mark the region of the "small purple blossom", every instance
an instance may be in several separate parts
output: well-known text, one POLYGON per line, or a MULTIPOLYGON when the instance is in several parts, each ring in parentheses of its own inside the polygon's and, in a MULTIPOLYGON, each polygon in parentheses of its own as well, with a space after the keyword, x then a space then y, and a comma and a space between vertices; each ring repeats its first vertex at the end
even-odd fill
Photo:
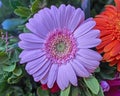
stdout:
POLYGON ((101 57, 97 52, 90 49, 91 48, 95 47, 100 44, 101 40, 97 37, 99 37, 100 30, 94 29, 95 24, 97 23, 91 18, 84 20, 85 16, 84 17, 84 12, 79 8, 75 9, 73 6, 69 5, 66 6, 62 4, 59 8, 55 7, 56 6, 51 6, 51 8, 45 8, 41 10, 32 17, 26 25, 26 27, 32 32, 30 33, 25 33, 18 35, 21 40, 19 43, 19 47, 23 50, 19 57, 21 58, 21 62, 19 63, 27 63, 26 68, 25 68, 29 74, 33 76, 33 77, 36 82, 40 82, 43 84, 47 84, 48 88, 52 88, 55 82, 56 82, 60 89, 64 90, 66 88, 71 84, 75 86, 77 86, 77 76, 82 77, 89 77, 94 70, 98 67, 100 63, 101 57))
POLYGON ((100 84, 104 92, 105 92, 109 91, 110 87, 108 83, 105 81, 101 81, 100 84))

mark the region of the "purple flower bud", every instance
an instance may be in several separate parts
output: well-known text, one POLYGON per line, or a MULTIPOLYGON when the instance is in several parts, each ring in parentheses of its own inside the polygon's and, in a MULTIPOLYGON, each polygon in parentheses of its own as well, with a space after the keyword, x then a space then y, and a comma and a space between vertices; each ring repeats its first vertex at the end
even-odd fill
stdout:
POLYGON ((101 81, 100 84, 104 92, 105 92, 109 91, 110 87, 108 83, 105 81, 101 81))

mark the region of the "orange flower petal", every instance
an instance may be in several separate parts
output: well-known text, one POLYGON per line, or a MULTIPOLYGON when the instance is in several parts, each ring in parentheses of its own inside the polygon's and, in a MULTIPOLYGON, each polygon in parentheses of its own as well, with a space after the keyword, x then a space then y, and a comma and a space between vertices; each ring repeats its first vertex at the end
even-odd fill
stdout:
POLYGON ((106 61, 110 59, 111 58, 110 53, 105 53, 103 56, 103 60, 107 60, 106 61))
POLYGON ((101 44, 97 46, 97 49, 100 49, 104 47, 112 41, 113 40, 107 40, 101 43, 101 44))
POLYGON ((110 55, 112 56, 116 56, 120 51, 120 42, 119 42, 116 40, 117 41, 113 49, 111 50, 110 55))
POLYGON ((114 13, 115 13, 116 9, 116 7, 112 5, 107 5, 105 6, 106 8, 105 12, 106 11, 110 11, 114 13))
POLYGON ((110 62, 111 62, 115 60, 115 57, 111 57, 111 58, 105 61, 110 62))
POLYGON ((116 43, 114 42, 117 40, 113 41, 104 47, 104 52, 108 52, 109 51, 114 47, 116 43))
POLYGON ((112 33, 112 31, 108 30, 110 31, 106 30, 102 31, 104 30, 102 30, 100 36, 101 37, 108 35, 112 33))
POLYGON ((119 61, 115 60, 111 62, 110 61, 109 66, 113 66, 117 64, 118 62, 119 61))
POLYGON ((107 40, 112 40, 112 38, 111 34, 103 37, 101 37, 102 41, 103 42, 107 40))
POLYGON ((119 60, 120 58, 120 54, 116 56, 116 59, 119 60))
POLYGON ((117 8, 119 12, 120 10, 119 11, 120 8, 120 0, 114 0, 116 4, 116 8, 117 8))
POLYGON ((120 73, 120 60, 119 63, 117 65, 117 69, 120 73))
POLYGON ((96 50, 100 53, 103 53, 103 48, 99 49, 96 50))

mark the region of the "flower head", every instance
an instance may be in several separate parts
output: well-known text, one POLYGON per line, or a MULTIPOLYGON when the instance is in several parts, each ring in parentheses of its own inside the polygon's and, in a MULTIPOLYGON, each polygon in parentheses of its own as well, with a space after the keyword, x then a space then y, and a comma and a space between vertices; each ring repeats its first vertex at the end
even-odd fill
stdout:
POLYGON ((41 10, 32 17, 26 25, 26 27, 32 32, 30 33, 25 33, 18 35, 21 40, 19 43, 19 47, 23 49, 23 51, 20 55, 19 57, 21 58, 21 63, 27 63, 26 68, 27 72, 31 75, 32 75, 34 79, 36 82, 40 82, 43 84, 47 84, 48 88, 52 88, 55 82, 56 82, 60 89, 64 90, 70 84, 77 86, 77 76, 82 77, 89 77, 89 76, 99 65, 99 61, 101 60, 101 56, 96 52, 88 48, 92 48, 97 46, 102 41, 98 38, 99 36, 99 30, 95 29, 93 29, 95 25, 95 21, 91 18, 84 20, 84 13, 80 8, 76 9, 70 5, 66 6, 62 4, 59 8, 55 7, 56 6, 51 6, 51 8, 45 8, 41 10))
POLYGON ((116 64, 117 64, 117 70, 120 71, 120 0, 115 0, 116 6, 111 5, 107 5, 105 9, 101 14, 96 16, 95 21, 97 22, 96 27, 96 28, 100 29, 101 33, 100 32, 100 37, 102 40, 101 44, 97 47, 97 48, 100 53, 104 53, 103 58, 104 61, 110 62, 110 66, 112 66, 116 64))

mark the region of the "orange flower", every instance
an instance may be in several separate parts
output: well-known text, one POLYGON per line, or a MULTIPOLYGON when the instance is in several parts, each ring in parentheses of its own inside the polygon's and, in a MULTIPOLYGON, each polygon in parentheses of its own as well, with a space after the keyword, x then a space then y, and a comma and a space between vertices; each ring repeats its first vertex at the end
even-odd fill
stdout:
POLYGON ((112 66, 117 64, 117 70, 120 71, 120 0, 114 0, 116 5, 116 6, 111 5, 107 5, 105 8, 105 9, 101 14, 96 16, 95 19, 96 23, 97 21, 96 28, 99 29, 101 32, 100 37, 102 41, 100 45, 98 46, 97 47, 98 52, 103 53, 104 53, 103 58, 104 61, 109 62, 109 65, 112 66))

